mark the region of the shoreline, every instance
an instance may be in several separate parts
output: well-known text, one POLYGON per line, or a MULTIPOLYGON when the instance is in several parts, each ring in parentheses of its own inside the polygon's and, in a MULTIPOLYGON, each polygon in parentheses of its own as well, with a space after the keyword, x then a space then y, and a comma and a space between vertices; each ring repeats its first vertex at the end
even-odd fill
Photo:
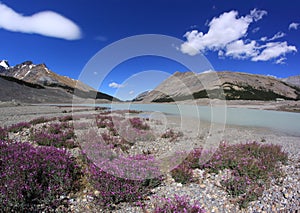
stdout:
MULTIPOLYGON (((208 106, 217 105, 223 105, 229 108, 242 108, 262 110, 267 110, 280 111, 287 112, 300 113, 300 100, 296 101, 287 100, 279 101, 270 101, 248 100, 227 100, 211 99, 206 98, 202 99, 188 100, 183 101, 169 102, 158 103, 154 102, 142 102, 144 101, 136 102, 113 102, 113 104, 125 104, 129 103, 134 104, 176 104, 189 105, 208 106)), ((10 102, 0 102, 0 108, 6 107, 25 106, 48 106, 73 107, 84 107, 88 108, 90 107, 85 105, 94 104, 98 105, 101 104, 109 104, 112 102, 96 102, 93 100, 90 102, 83 102, 76 104, 72 102, 68 103, 21 103, 12 101, 10 102)))
MULTIPOLYGON (((96 112, 95 107, 81 106, 76 106, 72 111, 72 105, 67 105, 61 106, 63 105, 50 104, 52 105, 46 104, 41 105, 39 104, 30 104, 26 105, 22 105, 12 106, 0 107, 0 118, 1 126, 5 126, 13 124, 20 122, 26 121, 43 116, 48 117, 52 117, 70 115, 80 113, 91 113, 96 112)), ((200 122, 206 126, 215 125, 225 125, 225 129, 228 128, 235 129, 233 128, 240 129, 251 129, 256 131, 263 130, 277 135, 278 134, 283 136, 287 136, 300 137, 299 135, 295 135, 280 130, 267 127, 244 125, 221 123, 214 123, 207 121, 201 120, 200 122)), ((174 123, 180 121, 180 116, 172 114, 163 115, 169 118, 173 118, 174 123)), ((226 106, 229 108, 240 108, 237 106, 226 106)), ((254 109, 258 108, 249 108, 249 105, 242 108, 254 109)), ((197 118, 194 119, 190 116, 189 119, 193 119, 195 124, 197 118)), ((151 112, 144 111, 146 114, 151 112)))
MULTIPOLYGON (((92 106, 80 105, 65 104, 51 103, 42 104, 36 103, 38 104, 10 104, 6 105, 0 104, 0 118, 1 126, 9 125, 20 122, 26 121, 43 116, 47 117, 62 116, 71 114, 82 113, 89 113, 97 111, 97 107, 92 106)), ((298 112, 285 111, 281 110, 275 106, 271 109, 264 101, 264 105, 260 104, 252 105, 247 105, 245 101, 241 106, 241 102, 231 102, 231 104, 226 104, 226 108, 231 109, 247 109, 260 110, 280 112, 296 113, 298 112)), ((245 124, 229 124, 225 122, 225 126, 231 126, 245 128, 250 128, 267 129, 274 132, 280 132, 285 135, 299 136, 298 134, 294 134, 285 132, 279 129, 269 127, 257 126, 245 124)), ((194 103, 184 101, 175 104, 191 105, 194 103)), ((208 106, 208 104, 205 104, 202 100, 201 104, 196 104, 199 106, 208 106)), ((126 102, 115 102, 112 104, 126 104, 126 102)), ((166 116, 170 115, 179 116, 174 114, 164 113, 166 116)), ((218 106, 219 102, 215 102, 213 106, 218 106)), ((211 123, 213 122, 202 120, 200 121, 203 122, 211 123)), ((133 104, 148 104, 146 103, 138 103, 134 102, 133 104)), ((176 103, 163 103, 164 104, 171 104, 171 105, 176 103)), ((158 103, 150 103, 155 105, 158 103)), ((204 101, 209 101, 208 99, 204 101)))

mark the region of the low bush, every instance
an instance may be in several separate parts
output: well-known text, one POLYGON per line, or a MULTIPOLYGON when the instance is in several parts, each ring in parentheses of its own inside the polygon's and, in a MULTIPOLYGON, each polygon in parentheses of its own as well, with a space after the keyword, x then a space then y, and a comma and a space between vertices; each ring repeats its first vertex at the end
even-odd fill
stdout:
POLYGON ((8 133, 6 128, 4 128, 0 127, 0 140, 7 140, 8 138, 8 133))
POLYGON ((188 155, 185 160, 185 163, 188 163, 190 168, 194 169, 199 168, 202 166, 199 161, 203 150, 202 148, 194 148, 188 155))
POLYGON ((31 124, 27 122, 19 122, 21 123, 13 124, 12 125, 8 127, 8 131, 11 132, 16 133, 21 131, 25 128, 30 128, 31 126, 31 124))
POLYGON ((150 128, 150 126, 144 122, 139 118, 137 117, 133 117, 135 118, 130 118, 129 120, 131 125, 132 125, 133 128, 140 130, 149 130, 150 128))
POLYGON ((53 146, 58 148, 63 147, 68 148, 72 148, 77 147, 77 143, 75 141, 75 135, 74 131, 73 126, 65 122, 61 123, 54 123, 46 125, 45 125, 40 129, 31 130, 30 140, 35 141, 38 145, 47 146, 53 146))
POLYGON ((54 209, 61 204, 60 196, 65 196, 70 192, 78 188, 78 181, 80 176, 80 172, 79 168, 75 162, 66 151, 57 149, 53 147, 35 147, 28 143, 8 143, 0 140, 0 209, 5 212, 25 212, 42 211, 44 207, 54 209))
POLYGON ((99 129, 100 128, 113 128, 114 124, 113 126, 113 121, 111 116, 105 115, 100 115, 96 117, 96 123, 99 129))
POLYGON ((183 212, 190 213, 203 213, 207 212, 198 204, 200 203, 195 202, 191 204, 190 199, 188 196, 182 196, 174 195, 174 198, 167 198, 159 197, 154 205, 154 208, 153 213, 185 213, 183 212))
POLYGON ((56 120, 56 117, 50 118, 43 117, 39 117, 39 118, 34 119, 29 122, 30 124, 35 125, 43 123, 45 123, 56 120))
POLYGON ((171 171, 171 175, 176 182, 184 184, 188 183, 192 181, 193 174, 193 170, 190 167, 188 163, 182 162, 184 163, 179 164, 177 167, 172 170, 171 171))
POLYGON ((150 156, 132 156, 126 157, 109 154, 109 147, 106 147, 101 144, 95 144, 91 147, 85 147, 89 150, 83 150, 83 156, 86 156, 86 162, 88 162, 87 176, 94 188, 100 192, 97 202, 105 208, 112 208, 113 205, 122 202, 133 202, 144 198, 144 196, 150 193, 150 189, 161 183, 161 175, 159 169, 155 165, 155 159, 150 156), (93 156, 93 160, 89 158, 93 156))
POLYGON ((66 116, 60 117, 57 119, 61 122, 65 122, 73 120, 73 116, 72 115, 68 115, 66 116))
POLYGON ((283 163, 287 162, 287 154, 282 151, 280 146, 271 144, 260 144, 256 142, 252 142, 252 143, 229 145, 225 143, 221 144, 210 160, 210 161, 205 164, 204 167, 209 169, 209 171, 217 173, 219 170, 228 169, 236 170, 236 174, 249 176, 249 178, 254 179, 259 179, 266 180, 270 177, 276 177, 280 172, 276 170, 276 166, 279 161, 283 163))
POLYGON ((209 161, 202 167, 208 169, 208 171, 216 173, 220 170, 227 169, 231 169, 231 175, 228 177, 224 177, 222 184, 230 195, 238 198, 238 202, 241 207, 246 207, 250 201, 252 201, 260 197, 263 191, 267 186, 270 178, 276 178, 282 175, 278 166, 278 162, 285 163, 288 159, 287 154, 282 151, 280 146, 272 144, 260 144, 256 142, 252 142, 252 143, 229 145, 222 143, 209 161))
POLYGON ((129 149, 134 143, 132 143, 126 140, 122 137, 118 136, 111 136, 111 135, 106 133, 102 133, 101 136, 106 145, 112 145, 113 148, 119 148, 123 151, 125 151, 129 149))
POLYGON ((186 152, 185 151, 176 153, 177 159, 180 159, 187 155, 187 156, 179 165, 172 170, 171 171, 171 175, 175 181, 184 184, 189 183, 193 181, 193 169, 198 168, 200 168, 199 161, 199 159, 201 155, 202 149, 200 148, 194 148, 190 153, 186 154, 186 152), (177 156, 182 156, 181 158, 177 156))
POLYGON ((179 137, 182 137, 183 135, 183 133, 181 132, 175 132, 175 131, 171 129, 167 129, 166 132, 164 132, 161 136, 161 138, 170 138, 172 142, 173 141, 175 140, 179 137))
MULTIPOLYGON (((184 160, 176 168, 171 171, 171 174, 175 181, 185 184, 192 181, 192 169, 198 168, 201 169, 205 169, 211 173, 218 173, 220 170, 229 169, 230 171, 229 175, 223 177, 221 183, 229 194, 237 199, 238 204, 242 207, 246 207, 250 201, 255 200, 262 195, 263 191, 267 188, 270 178, 277 178, 282 175, 280 171, 278 162, 286 163, 288 159, 287 154, 282 151, 280 146, 272 144, 260 144, 256 142, 251 143, 230 145, 222 142, 218 148, 207 163, 203 165, 198 164, 203 150, 200 148, 192 150, 184 160)), ((185 154, 183 153, 178 153, 178 155, 185 154)))

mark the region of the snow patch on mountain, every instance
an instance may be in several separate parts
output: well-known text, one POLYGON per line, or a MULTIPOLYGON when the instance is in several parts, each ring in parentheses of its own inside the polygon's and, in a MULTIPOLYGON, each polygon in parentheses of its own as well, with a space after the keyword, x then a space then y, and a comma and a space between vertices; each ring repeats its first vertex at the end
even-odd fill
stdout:
POLYGON ((7 60, 1 60, 0 62, 0 66, 6 69, 8 69, 10 67, 7 60))

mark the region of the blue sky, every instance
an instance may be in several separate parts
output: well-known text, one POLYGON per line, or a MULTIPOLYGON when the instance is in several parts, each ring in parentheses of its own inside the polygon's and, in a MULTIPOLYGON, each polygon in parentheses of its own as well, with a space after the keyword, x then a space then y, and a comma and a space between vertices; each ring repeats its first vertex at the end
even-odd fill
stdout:
MULTIPOLYGON (((7 59, 12 66, 27 60, 31 60, 35 63, 45 63, 50 69, 59 74, 78 79, 83 68, 98 51, 110 44, 126 37, 143 34, 159 34, 171 36, 182 40, 182 44, 176 49, 183 54, 194 57, 200 53, 205 55, 216 71, 228 70, 285 77, 300 74, 299 66, 300 32, 300 4, 290 0, 281 1, 259 0, 248 1, 198 0, 105 0, 65 0, 61 1, 53 0, 28 0, 24 1, 16 0, 2 0, 0 4, 0 59, 7 59)), ((126 61, 115 67, 101 82, 100 91, 114 95, 122 99, 131 99, 144 90, 152 89, 170 74, 176 71, 187 71, 186 67, 178 63, 165 58, 149 56, 144 56, 126 61)))

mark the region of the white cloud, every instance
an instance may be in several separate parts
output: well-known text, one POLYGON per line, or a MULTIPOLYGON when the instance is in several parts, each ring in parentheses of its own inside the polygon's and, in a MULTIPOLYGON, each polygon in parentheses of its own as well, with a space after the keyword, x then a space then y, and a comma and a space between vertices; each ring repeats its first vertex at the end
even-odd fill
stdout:
POLYGON ((263 10, 257 10, 256 8, 250 11, 250 17, 251 17, 255 20, 253 21, 257 21, 261 19, 263 19, 261 18, 265 15, 267 15, 267 11, 263 10))
POLYGON ((181 52, 191 55, 195 55, 208 49, 211 50, 218 50, 225 47, 226 45, 243 37, 246 36, 249 25, 254 21, 261 19, 268 12, 261 10, 257 10, 255 9, 250 12, 250 14, 243 17, 238 17, 238 12, 233 10, 233 11, 223 13, 218 17, 213 18, 208 24, 209 28, 208 32, 205 34, 196 30, 189 31, 183 36, 188 40, 181 45, 181 52))
POLYGON ((135 93, 134 90, 130 90, 132 91, 129 91, 129 95, 133 95, 135 93))
POLYGON ((267 75, 267 76, 278 79, 278 77, 274 75, 268 74, 267 75))
POLYGON ((263 50, 260 54, 256 56, 251 59, 253 61, 268 61, 268 60, 276 58, 280 56, 284 56, 286 53, 293 52, 297 52, 297 50, 295 46, 288 45, 287 42, 270 42, 263 46, 262 45, 263 50))
POLYGON ((25 16, 18 13, 9 7, 4 4, 0 2, 0 29, 2 28, 9 31, 26 33, 33 34, 33 33, 38 34, 45 36, 54 37, 69 40, 81 39, 81 30, 74 22, 59 14, 51 11, 45 11, 34 14, 30 16, 25 16))
POLYGON ((258 51, 258 46, 256 42, 257 41, 252 41, 246 44, 245 44, 243 40, 238 40, 236 41, 231 43, 226 46, 226 56, 232 56, 233 58, 242 59, 243 59, 256 56, 259 52, 258 51))
MULTIPOLYGON (((265 36, 260 38, 260 41, 256 41, 252 39, 247 38, 250 24, 263 18, 267 13, 266 11, 254 9, 250 11, 250 14, 239 17, 238 12, 233 10, 222 14, 217 17, 214 17, 208 24, 209 29, 208 29, 207 33, 194 30, 189 31, 185 33, 186 42, 183 43, 180 48, 181 52, 192 56, 201 53, 208 51, 217 51, 219 58, 231 57, 237 59, 249 59, 253 61, 262 61, 275 60, 275 63, 280 64, 285 63, 285 55, 288 53, 297 52, 296 46, 288 45, 287 41, 279 42, 269 42, 283 37, 287 35, 280 31, 270 38, 265 36)), ((254 33, 261 29, 261 28, 257 27, 251 31, 254 33)), ((298 28, 294 24, 293 28, 298 28)))
POLYGON ((253 33, 255 33, 259 31, 260 29, 260 27, 257 27, 253 29, 252 32, 253 33))
POLYGON ((278 59, 275 61, 275 64, 285 64, 285 62, 286 58, 284 57, 282 57, 278 59))
POLYGON ((221 50, 218 51, 218 56, 222 58, 223 56, 224 58, 224 52, 221 50))
POLYGON ((263 37, 261 37, 260 40, 263 41, 267 41, 269 39, 265 36, 263 37))
POLYGON ((270 41, 277 40, 275 39, 281 38, 285 36, 286 36, 286 34, 282 32, 278 32, 270 39, 268 40, 270 41))
POLYGON ((289 30, 293 29, 297 30, 299 25, 299 23, 296 23, 294 22, 289 25, 289 30))
POLYGON ((286 34, 282 32, 277 32, 273 37, 269 39, 267 37, 263 37, 259 40, 264 41, 272 41, 283 37, 287 35, 286 34))
POLYGON ((121 88, 125 87, 125 85, 116 83, 117 82, 113 82, 109 84, 109 87, 114 88, 121 88))
POLYGON ((203 74, 215 72, 215 71, 210 69, 210 70, 203 71, 201 74, 203 74))
POLYGON ((286 34, 282 32, 280 32, 276 33, 271 39, 270 37, 270 41, 272 41, 276 39, 282 38, 282 37, 286 36, 286 34))

